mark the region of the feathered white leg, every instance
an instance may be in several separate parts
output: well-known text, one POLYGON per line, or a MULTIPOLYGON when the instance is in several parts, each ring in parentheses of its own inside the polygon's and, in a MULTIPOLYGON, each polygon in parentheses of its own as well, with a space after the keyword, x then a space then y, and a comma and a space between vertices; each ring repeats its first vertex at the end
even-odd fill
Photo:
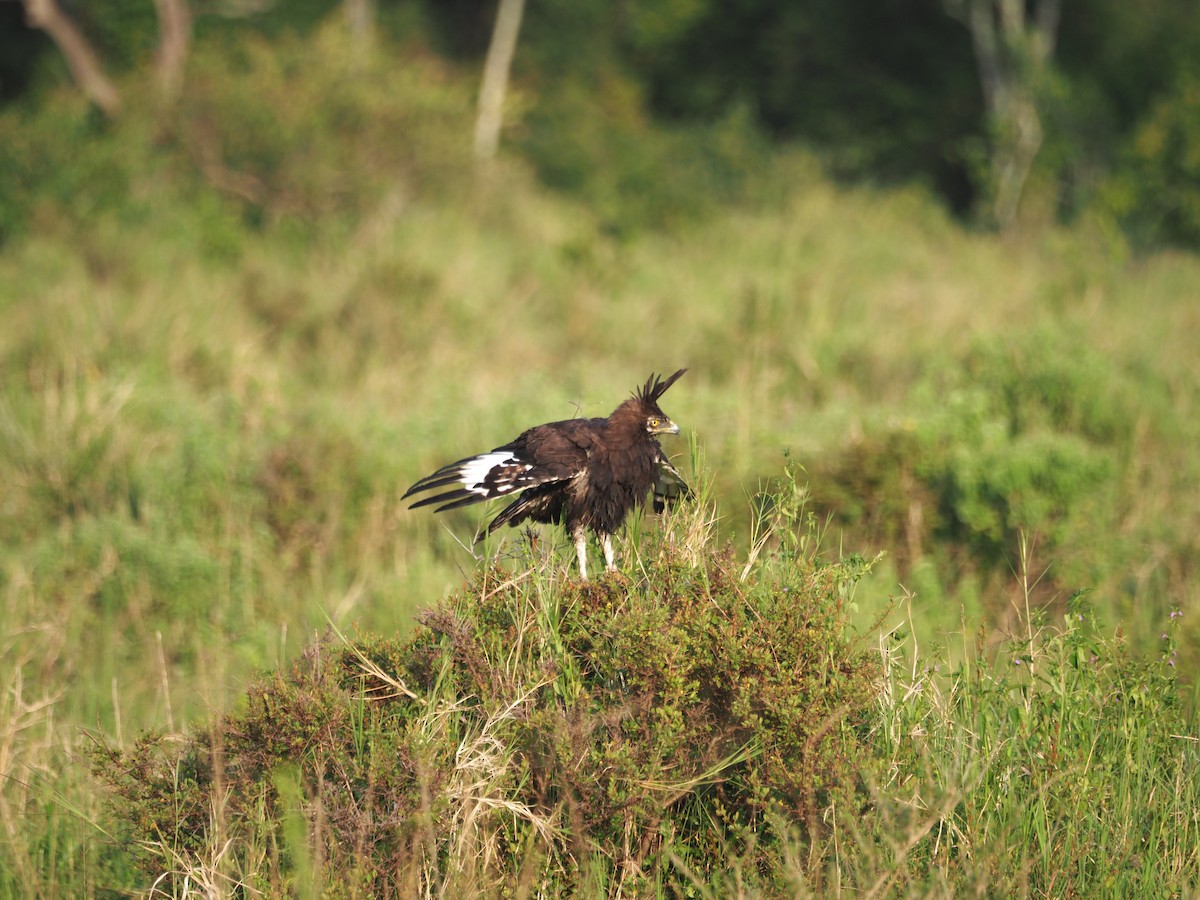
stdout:
POLYGON ((573 536, 576 550, 580 575, 582 581, 587 581, 586 560, 586 532, 581 529, 575 532, 573 536))
POLYGON ((612 535, 605 533, 600 533, 601 541, 606 563, 606 571, 614 573, 617 569, 614 559, 614 551, 612 543, 612 535))

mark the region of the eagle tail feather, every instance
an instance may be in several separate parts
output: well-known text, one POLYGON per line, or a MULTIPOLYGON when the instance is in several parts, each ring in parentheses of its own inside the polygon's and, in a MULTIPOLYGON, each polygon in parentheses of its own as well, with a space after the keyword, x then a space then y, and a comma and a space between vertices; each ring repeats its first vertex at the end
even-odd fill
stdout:
POLYGON ((514 525, 519 524, 523 517, 522 513, 524 508, 533 498, 529 496, 521 496, 506 507, 489 523, 485 531, 481 533, 479 540, 486 534, 492 534, 501 527, 510 524, 514 525))
POLYGON ((432 505, 442 503, 434 512, 438 512, 487 500, 487 496, 461 489, 449 491, 424 498, 410 505, 409 509, 414 509, 432 505))
POLYGON ((410 496, 421 491, 430 490, 461 482, 461 478, 457 471, 440 477, 436 477, 436 473, 416 483, 403 495, 401 499, 406 499, 410 496))

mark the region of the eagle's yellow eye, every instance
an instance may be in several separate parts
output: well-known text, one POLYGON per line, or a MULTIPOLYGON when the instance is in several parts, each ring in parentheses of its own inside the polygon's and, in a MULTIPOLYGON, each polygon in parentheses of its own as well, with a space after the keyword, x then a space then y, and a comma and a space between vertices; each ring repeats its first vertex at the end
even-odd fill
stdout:
POLYGON ((652 428, 657 428, 660 424, 660 420, 655 417, 651 417, 648 421, 648 426, 652 428))

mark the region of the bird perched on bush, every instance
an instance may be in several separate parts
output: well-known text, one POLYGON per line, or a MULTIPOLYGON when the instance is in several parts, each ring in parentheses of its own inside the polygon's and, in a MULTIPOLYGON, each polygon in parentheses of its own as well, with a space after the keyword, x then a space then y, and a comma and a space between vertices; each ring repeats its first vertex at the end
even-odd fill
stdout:
POLYGON ((587 581, 586 538, 589 529, 596 534, 603 548, 607 571, 615 571, 612 537, 632 509, 643 504, 653 489, 656 509, 661 509, 663 501, 691 491, 664 454, 656 436, 679 433, 679 428, 662 411, 657 401, 687 369, 680 369, 664 380, 655 374, 607 418, 573 419, 540 425, 527 430, 514 440, 495 449, 448 464, 414 484, 403 497, 441 488, 451 488, 412 504, 411 509, 440 503, 439 512, 511 494, 520 494, 476 538, 476 543, 503 525, 515 526, 525 521, 561 524, 575 545, 581 578, 587 581))

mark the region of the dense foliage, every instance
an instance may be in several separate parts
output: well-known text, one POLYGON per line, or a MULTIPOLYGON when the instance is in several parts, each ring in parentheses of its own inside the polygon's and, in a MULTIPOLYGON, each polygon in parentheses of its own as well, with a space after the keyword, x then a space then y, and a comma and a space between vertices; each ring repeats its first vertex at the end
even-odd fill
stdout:
MULTIPOLYGON (((519 119, 509 133, 547 181, 607 210, 610 226, 624 230, 692 214, 699 194, 729 190, 755 141, 800 142, 822 149, 831 172, 875 182, 929 184, 958 212, 978 211, 987 191, 988 145, 996 135, 966 11, 976 1, 846 2, 650 2, 615 7, 602 0, 555 0, 528 5, 516 62, 519 119), (723 152, 705 144, 704 130, 723 123, 737 135, 723 152)), ((1200 14, 1187 2, 1160 0, 1131 7, 1117 0, 1062 4, 1061 19, 1048 39, 1054 48, 1049 73, 1034 84, 1045 140, 1030 187, 1032 216, 1095 216, 1120 223, 1136 242, 1197 245, 1200 223, 1194 197, 1196 59, 1200 57, 1200 14)), ((485 53, 497 6, 494 0, 379 4, 374 16, 383 35, 427 42, 459 63, 475 67, 485 53)), ((159 28, 150 0, 125 0, 119 3, 77 3, 69 7, 109 70, 128 73, 148 63, 155 51, 159 28)), ((339 11, 333 0, 309 0, 303 3, 195 5, 200 42, 263 35, 275 40, 310 32, 339 11)), ((52 42, 22 22, 17 3, 0 10, 11 22, 0 33, 0 88, 16 106, 37 106, 47 86, 67 76, 52 42)), ((1022 4, 1032 21, 1043 3, 1022 4)))
POLYGON ((1130 457, 1139 427, 1152 428, 1170 401, 1164 384, 1135 376, 1088 347, 1071 344, 1061 335, 1035 331, 980 339, 962 361, 962 368, 940 373, 928 387, 941 393, 941 409, 919 421, 892 423, 815 462, 811 473, 820 508, 862 539, 892 548, 906 580, 917 562, 932 555, 938 559, 943 579, 960 587, 966 575, 1007 582, 1021 536, 1037 539, 1039 556, 1060 561, 1043 581, 1042 595, 1066 597, 1077 587, 1102 583, 1128 562, 1111 545, 1099 552, 1093 536, 1097 522, 1117 522, 1122 501, 1111 485, 1121 460, 1130 457))

